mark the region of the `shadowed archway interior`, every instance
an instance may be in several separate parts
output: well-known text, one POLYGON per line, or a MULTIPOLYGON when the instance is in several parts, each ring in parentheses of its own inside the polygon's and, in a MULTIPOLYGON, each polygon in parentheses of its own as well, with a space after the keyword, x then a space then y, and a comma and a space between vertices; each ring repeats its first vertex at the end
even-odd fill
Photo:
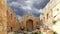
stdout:
POLYGON ((26 21, 26 25, 27 31, 32 31, 33 29, 33 20, 29 19, 26 21))

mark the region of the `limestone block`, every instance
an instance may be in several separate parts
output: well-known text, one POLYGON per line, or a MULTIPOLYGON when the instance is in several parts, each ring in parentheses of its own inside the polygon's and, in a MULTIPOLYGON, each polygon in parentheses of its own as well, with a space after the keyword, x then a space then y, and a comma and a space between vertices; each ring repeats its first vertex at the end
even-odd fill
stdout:
POLYGON ((52 30, 48 30, 47 33, 48 34, 53 34, 53 31, 52 30))
POLYGON ((0 33, 3 29, 3 26, 0 26, 0 33))
POLYGON ((14 34, 16 32, 10 32, 7 34, 14 34))

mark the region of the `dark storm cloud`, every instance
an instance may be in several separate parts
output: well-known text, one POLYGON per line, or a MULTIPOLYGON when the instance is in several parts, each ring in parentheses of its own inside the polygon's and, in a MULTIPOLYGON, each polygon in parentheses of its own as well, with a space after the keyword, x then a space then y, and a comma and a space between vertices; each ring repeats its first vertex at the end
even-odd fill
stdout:
POLYGON ((38 9, 43 9, 45 6, 49 1, 50 0, 42 0, 44 1, 39 1, 34 3, 33 6, 34 7, 38 9))
POLYGON ((8 5, 15 11, 18 16, 22 16, 29 13, 32 13, 33 15, 38 17, 40 15, 39 11, 41 11, 39 10, 45 7, 45 5, 50 1, 48 0, 8 0, 8 5))

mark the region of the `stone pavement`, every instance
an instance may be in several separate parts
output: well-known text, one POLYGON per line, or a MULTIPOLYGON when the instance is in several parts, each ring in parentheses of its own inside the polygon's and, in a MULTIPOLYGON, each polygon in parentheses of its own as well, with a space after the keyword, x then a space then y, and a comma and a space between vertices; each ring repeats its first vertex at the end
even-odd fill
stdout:
MULTIPOLYGON (((7 34, 23 34, 25 33, 20 33, 10 32, 7 34)), ((27 32, 27 34, 32 34, 32 32, 27 32)))

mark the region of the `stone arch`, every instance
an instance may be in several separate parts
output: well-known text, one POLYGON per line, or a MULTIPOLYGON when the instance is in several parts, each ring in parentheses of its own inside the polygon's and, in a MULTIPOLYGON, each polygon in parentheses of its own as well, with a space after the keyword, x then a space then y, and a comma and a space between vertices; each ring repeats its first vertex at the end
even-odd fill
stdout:
POLYGON ((33 20, 32 19, 28 19, 26 22, 26 27, 28 31, 32 31, 33 29, 33 20))

